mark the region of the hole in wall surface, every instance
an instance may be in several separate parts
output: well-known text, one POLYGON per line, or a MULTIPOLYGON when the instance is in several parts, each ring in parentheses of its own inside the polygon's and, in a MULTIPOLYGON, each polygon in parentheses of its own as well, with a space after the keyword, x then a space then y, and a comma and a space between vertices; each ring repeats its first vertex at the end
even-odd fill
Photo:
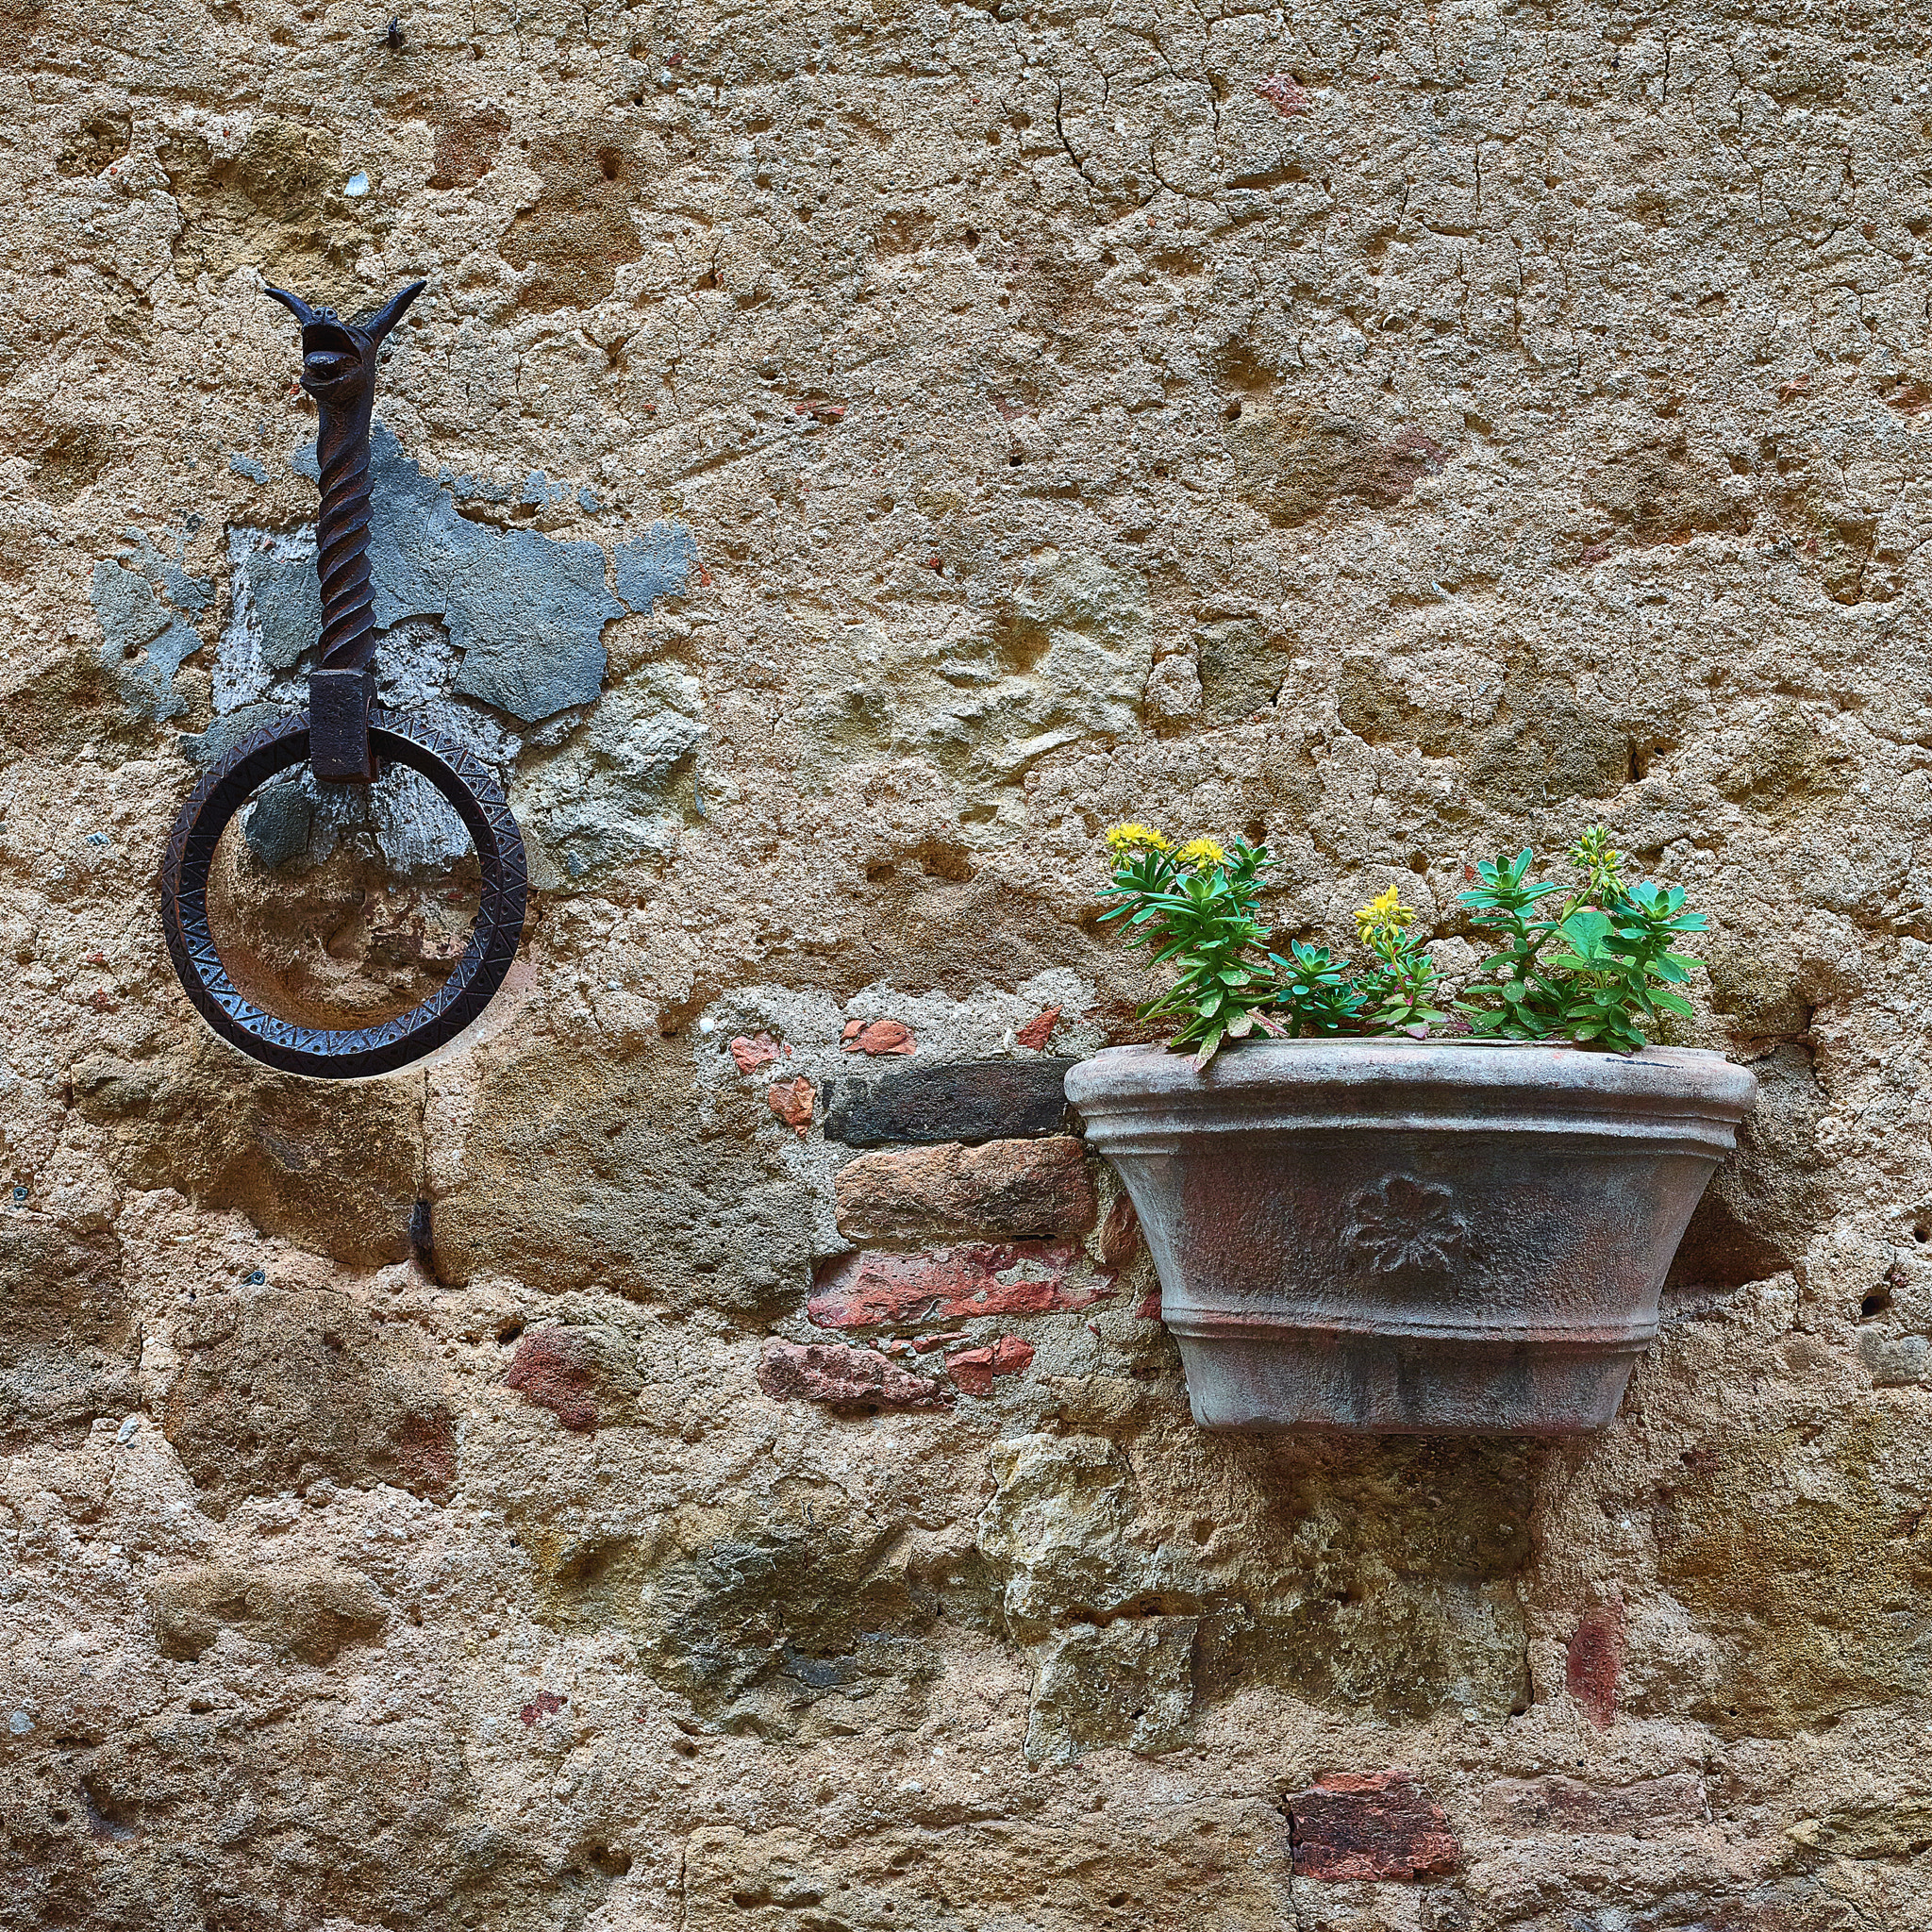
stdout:
POLYGON ((444 983, 468 946, 480 901, 480 868, 462 822, 425 778, 407 769, 394 769, 371 785, 322 785, 299 769, 265 783, 225 829, 208 875, 208 926, 229 977, 243 996, 278 1016, 307 1025, 344 1030, 379 1024, 420 1005, 444 983))

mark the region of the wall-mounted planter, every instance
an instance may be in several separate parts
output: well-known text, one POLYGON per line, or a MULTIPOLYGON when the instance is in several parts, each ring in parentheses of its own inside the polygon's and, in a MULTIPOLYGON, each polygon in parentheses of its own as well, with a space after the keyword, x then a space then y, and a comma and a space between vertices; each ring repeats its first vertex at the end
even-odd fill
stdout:
POLYGON ((1065 1088, 1093 1146, 1118 1167, 1141 1218, 1162 1284, 1162 1316, 1180 1345, 1196 1422, 1222 1428, 1553 1434, 1597 1428, 1613 1418, 1633 1365, 1656 1335, 1661 1284, 1699 1197, 1754 1101, 1756 1077, 1714 1052, 1654 1047, 1628 1058, 1541 1044, 1371 1040, 1243 1042, 1197 1074, 1190 1058, 1150 1047, 1109 1049, 1070 1070, 1065 1088))

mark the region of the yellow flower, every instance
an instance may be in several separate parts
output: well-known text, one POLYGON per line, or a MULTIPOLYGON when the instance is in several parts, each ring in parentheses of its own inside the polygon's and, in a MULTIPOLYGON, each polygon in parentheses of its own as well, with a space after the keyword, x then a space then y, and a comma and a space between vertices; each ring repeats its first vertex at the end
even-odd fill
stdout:
POLYGON ((1218 843, 1209 838, 1198 837, 1182 845, 1174 856, 1177 863, 1199 869, 1224 863, 1227 855, 1218 843))
POLYGON ((1386 892, 1358 909, 1355 916, 1363 941, 1381 933, 1398 933, 1414 919, 1414 912, 1400 902, 1398 887, 1391 886, 1386 892))
POLYGON ((1156 828, 1138 823, 1126 823, 1110 827, 1106 835, 1106 841, 1110 851, 1118 857, 1136 850, 1146 849, 1164 853, 1173 851, 1173 842, 1156 828))

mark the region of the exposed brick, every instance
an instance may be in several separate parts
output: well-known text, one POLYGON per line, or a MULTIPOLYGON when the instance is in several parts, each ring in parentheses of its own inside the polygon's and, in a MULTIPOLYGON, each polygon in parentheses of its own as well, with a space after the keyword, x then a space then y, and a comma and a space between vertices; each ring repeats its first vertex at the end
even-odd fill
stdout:
POLYGON ((1015 1044, 1036 1051, 1044 1050, 1062 1009, 1058 1005, 1043 1010, 1015 1033, 1015 1044))
POLYGON ((1002 1140, 976 1147, 952 1145, 865 1154, 841 1170, 835 1181, 839 1228, 850 1240, 913 1237, 928 1232, 1045 1237, 1084 1234, 1093 1226, 1099 1208, 1081 1142, 1068 1136, 1037 1141, 1002 1140))
POLYGON ((884 1019, 862 1024, 848 1022, 841 1041, 841 1049, 848 1053, 858 1053, 875 1057, 914 1054, 917 1050, 917 1042, 910 1029, 899 1020, 884 1019))
POLYGON ((1622 1601, 1613 1600, 1585 1612, 1566 1648, 1565 1687, 1599 1729, 1608 1729, 1615 1719, 1624 1644, 1622 1601))
POLYGON ((767 1032, 761 1031, 754 1037, 738 1036, 731 1041, 729 1051, 741 1073, 750 1074, 774 1061, 778 1057, 778 1047, 767 1032))
POLYGON ((1116 1198, 1109 1209, 1100 1234, 1098 1245, 1101 1258, 1108 1268, 1121 1269, 1131 1259, 1141 1243, 1141 1235, 1137 1212, 1130 1197, 1123 1191, 1116 1198))
POLYGON ((946 1358, 947 1371, 955 1382, 970 1395, 984 1396, 991 1392, 992 1378, 1019 1373, 1030 1363, 1036 1352, 1032 1345, 1016 1336, 1003 1336, 992 1345, 959 1352, 946 1358))
POLYGON ((875 1351, 835 1344, 796 1344, 774 1341, 767 1343, 758 1370, 758 1384, 766 1394, 779 1400, 810 1400, 830 1406, 926 1409, 948 1407, 955 1399, 953 1388, 936 1378, 911 1374, 875 1351))
POLYGON ((595 1360, 589 1344, 567 1330, 549 1328, 526 1332, 519 1342, 503 1385, 519 1392, 531 1404, 551 1410, 567 1430, 594 1433, 599 1418, 594 1397, 595 1360))
POLYGON ((910 1070, 869 1083, 842 1082, 826 1117, 826 1137, 857 1147, 893 1143, 970 1143, 1057 1134, 1064 1127, 1067 1112, 1063 1082, 1070 1059, 1039 1059, 941 1063, 910 1070))
POLYGON ((1449 1830, 1445 1815, 1408 1773, 1394 1771, 1365 1774, 1332 1773, 1320 1774, 1311 1788, 1291 1794, 1287 1801, 1292 1868, 1297 1875, 1330 1881, 1408 1879, 1455 1872, 1460 1865, 1460 1846, 1449 1830))
POLYGON ((804 1131, 812 1121, 816 1092, 809 1079, 801 1075, 790 1080, 774 1083, 768 1090, 768 1103, 773 1113, 787 1125, 804 1131))
POLYGON ((407 1417, 392 1434, 393 1456, 401 1485, 415 1493, 439 1498, 446 1495, 455 1484, 457 1470, 456 1421, 445 1409, 407 1417))
POLYGON ((533 1701, 521 1707, 520 1720, 526 1726, 531 1726, 542 1718, 559 1712, 568 1701, 567 1697, 548 1690, 541 1690, 533 1701))
POLYGON ((1290 74, 1274 74, 1255 84, 1253 91, 1272 103, 1285 119, 1306 112, 1306 96, 1298 82, 1290 74))
POLYGON ((914 1338, 908 1346, 915 1353, 924 1354, 966 1339, 967 1331, 962 1329, 923 1334, 914 1338))
POLYGON ((1084 1308, 1106 1297, 1109 1287, 1070 1288, 1066 1276, 1080 1254, 1074 1243, 1059 1242, 974 1243, 911 1254, 857 1252, 824 1265, 807 1308, 814 1324, 830 1328, 887 1326, 991 1315, 1019 1315, 1084 1308))

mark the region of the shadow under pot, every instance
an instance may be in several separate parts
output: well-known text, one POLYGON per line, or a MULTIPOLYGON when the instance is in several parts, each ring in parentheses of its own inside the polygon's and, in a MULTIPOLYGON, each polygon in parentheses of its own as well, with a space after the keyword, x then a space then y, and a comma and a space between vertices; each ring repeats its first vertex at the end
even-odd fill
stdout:
POLYGON ((1755 1100, 1756 1076, 1712 1051, 1651 1047, 1628 1058, 1541 1043, 1300 1039, 1241 1043, 1197 1074, 1189 1058, 1148 1046, 1110 1049, 1070 1069, 1065 1087, 1092 1147, 1113 1162, 1132 1197, 1160 1277, 1162 1316, 1181 1350, 1194 1419, 1205 1427, 1275 1431, 1315 1427, 1369 1433, 1564 1434, 1598 1428, 1613 1419, 1635 1363, 1657 1335, 1661 1287, 1694 1208, 1755 1100))

